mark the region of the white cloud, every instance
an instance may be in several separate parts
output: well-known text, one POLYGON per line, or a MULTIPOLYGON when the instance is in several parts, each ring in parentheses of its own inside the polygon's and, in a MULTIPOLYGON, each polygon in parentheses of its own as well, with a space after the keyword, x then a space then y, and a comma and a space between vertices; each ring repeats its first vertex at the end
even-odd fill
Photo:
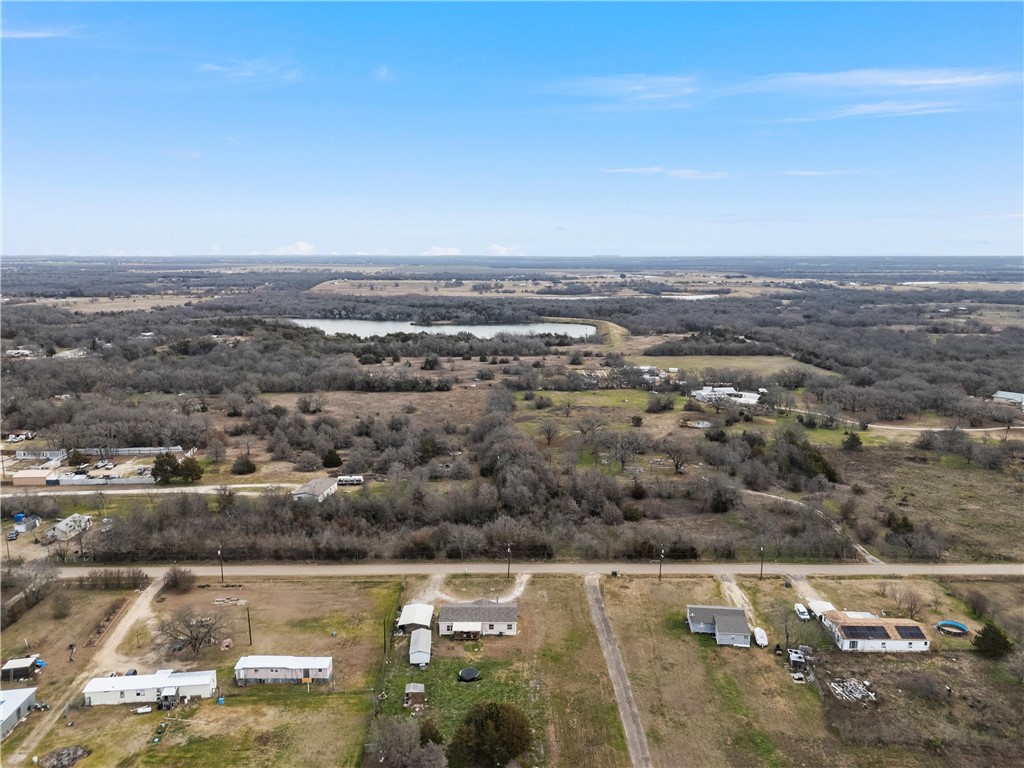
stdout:
POLYGON ((381 64, 374 70, 374 79, 380 82, 389 82, 395 79, 395 74, 387 65, 381 64))
POLYGON ((519 256, 524 255, 518 246, 514 245, 508 246, 497 244, 493 244, 488 247, 488 251, 491 255, 500 256, 519 256))
POLYGON ((50 39, 67 37, 71 35, 70 31, 65 29, 48 29, 26 30, 17 30, 5 29, 0 32, 0 36, 4 39, 50 39))
POLYGON ((573 96, 588 97, 613 103, 621 107, 683 108, 688 106, 684 99, 695 92, 695 78, 688 76, 633 74, 578 78, 554 84, 550 89, 555 92, 573 96))
POLYGON ((442 246, 432 246, 432 247, 421 253, 422 256, 457 256, 461 255, 461 251, 458 247, 442 246))
POLYGON ((169 157, 183 159, 198 159, 204 157, 201 152, 193 150, 180 151, 174 150, 168 150, 163 152, 164 155, 169 157))
POLYGON ((658 174, 686 180, 704 180, 728 178, 730 174, 725 171, 707 171, 683 168, 667 168, 660 166, 649 166, 647 167, 632 167, 601 169, 603 173, 620 174, 632 174, 649 175, 658 174))
POLYGON ((309 255, 314 253, 316 248, 311 244, 300 240, 295 243, 278 248, 270 251, 267 255, 278 256, 294 256, 309 255))
POLYGON ((863 117, 899 117, 951 113, 961 111, 957 105, 949 101, 937 102, 918 102, 882 101, 878 102, 856 104, 843 107, 809 116, 784 120, 784 122, 803 122, 863 117))
POLYGON ((736 90, 802 90, 806 89, 885 92, 987 88, 1021 83, 1021 73, 1001 71, 986 71, 958 68, 876 69, 867 68, 832 72, 814 73, 801 72, 773 74, 753 79, 739 86, 736 90))
POLYGON ((260 58, 247 60, 233 60, 223 64, 211 63, 203 63, 197 68, 201 72, 206 72, 218 77, 225 81, 238 84, 269 84, 295 82, 301 79, 302 73, 298 67, 289 63, 275 62, 260 58))

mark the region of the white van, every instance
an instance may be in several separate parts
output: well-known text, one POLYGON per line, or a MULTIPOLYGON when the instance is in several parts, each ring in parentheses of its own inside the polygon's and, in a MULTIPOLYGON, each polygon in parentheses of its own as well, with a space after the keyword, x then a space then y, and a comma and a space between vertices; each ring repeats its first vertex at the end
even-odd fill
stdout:
POLYGON ((800 603, 796 603, 794 606, 794 610, 798 617, 802 621, 809 621, 811 617, 808 611, 804 605, 800 603))

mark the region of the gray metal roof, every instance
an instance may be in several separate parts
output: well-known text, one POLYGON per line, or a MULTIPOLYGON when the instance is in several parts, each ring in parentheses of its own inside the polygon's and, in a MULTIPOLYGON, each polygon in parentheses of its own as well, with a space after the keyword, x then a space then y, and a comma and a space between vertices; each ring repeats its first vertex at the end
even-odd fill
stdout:
POLYGON ((337 484, 337 479, 333 478, 318 478, 308 482, 297 489, 293 491, 293 495, 308 494, 313 495, 318 497, 325 492, 337 484))
POLYGON ((492 623, 512 623, 517 621, 518 609, 516 603, 497 603, 484 599, 470 603, 442 605, 439 610, 439 623, 469 622, 492 623))
POLYGON ((690 620, 702 624, 714 624, 719 632, 736 633, 750 632, 743 609, 734 607, 720 606, 687 605, 687 615, 690 620))

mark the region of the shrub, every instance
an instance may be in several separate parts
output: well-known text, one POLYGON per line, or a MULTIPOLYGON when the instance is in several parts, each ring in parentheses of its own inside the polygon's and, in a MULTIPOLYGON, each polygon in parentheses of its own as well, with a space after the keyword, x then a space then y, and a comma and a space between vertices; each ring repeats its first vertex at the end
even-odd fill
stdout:
POLYGON ((245 454, 240 454, 235 460, 232 465, 230 472, 235 475, 246 475, 256 473, 256 466, 247 453, 245 454))
POLYGON ((189 592, 194 586, 197 578, 194 572, 188 569, 178 566, 173 566, 166 571, 164 578, 164 588, 169 591, 181 594, 189 592))
POLYGON ((54 597, 51 605, 53 618, 59 620, 67 618, 70 614, 70 600, 66 594, 62 592, 58 592, 54 597))
POLYGON ((450 760, 456 765, 504 765, 530 750, 533 742, 532 730, 528 718, 522 710, 511 704, 500 702, 480 702, 471 709, 453 735, 448 753, 450 760))

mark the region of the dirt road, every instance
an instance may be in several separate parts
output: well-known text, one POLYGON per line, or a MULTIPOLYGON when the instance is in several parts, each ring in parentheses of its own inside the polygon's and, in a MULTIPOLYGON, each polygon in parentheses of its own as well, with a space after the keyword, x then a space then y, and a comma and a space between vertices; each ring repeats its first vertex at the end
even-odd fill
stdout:
POLYGON ((626 738, 627 745, 632 765, 636 768, 651 768, 652 762, 639 712, 634 699, 630 682, 615 637, 605 610, 600 590, 599 575, 590 574, 585 577, 585 587, 589 605, 601 648, 608 668, 626 738))

